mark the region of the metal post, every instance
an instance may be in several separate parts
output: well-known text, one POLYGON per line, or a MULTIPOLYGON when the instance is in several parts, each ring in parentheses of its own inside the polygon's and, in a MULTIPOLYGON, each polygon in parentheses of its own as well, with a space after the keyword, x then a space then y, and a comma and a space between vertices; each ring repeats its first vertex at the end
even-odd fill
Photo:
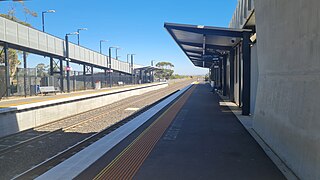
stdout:
POLYGON ((131 54, 131 74, 132 84, 135 84, 134 79, 134 70, 133 65, 134 59, 133 58, 133 54, 131 54))
POLYGON ((44 13, 46 12, 42 12, 42 28, 43 32, 45 32, 44 23, 44 13))
POLYGON ((242 91, 243 93, 242 84, 242 59, 243 57, 241 56, 242 52, 241 50, 240 50, 242 46, 240 43, 240 46, 238 48, 238 55, 237 53, 238 59, 238 82, 239 90, 238 88, 239 94, 238 92, 239 100, 239 106, 241 107, 243 105, 242 102, 242 91))
POLYGON ((234 77, 235 79, 234 74, 234 62, 235 50, 232 48, 230 51, 229 55, 230 69, 230 100, 233 101, 234 101, 234 84, 235 80, 234 77))
POLYGON ((86 66, 84 63, 83 68, 83 78, 84 86, 84 90, 88 89, 86 87, 86 66))
POLYGON ((10 71, 9 58, 8 49, 8 45, 6 42, 4 45, 4 50, 5 60, 4 58, 5 66, 5 76, 6 92, 6 97, 9 97, 10 95, 10 71))
POLYGON ((27 56, 25 51, 23 51, 23 56, 24 70, 24 94, 26 98, 27 94, 27 82, 25 81, 27 81, 26 77, 27 69, 27 56))
POLYGON ((94 82, 95 84, 94 79, 93 66, 91 66, 91 86, 94 90, 95 85, 94 82))
POLYGON ((76 73, 77 72, 73 71, 73 91, 76 91, 76 73))
POLYGON ((64 84, 63 69, 63 61, 64 60, 60 59, 60 80, 61 92, 64 92, 64 84))
POLYGON ((80 45, 80 30, 78 28, 77 33, 78 31, 77 37, 78 45, 80 45))
POLYGON ((225 54, 223 57, 223 96, 227 96, 227 57, 225 54))
POLYGON ((250 47, 250 43, 249 45, 250 39, 250 35, 248 32, 244 32, 243 37, 242 54, 243 52, 243 100, 242 115, 250 115, 250 84, 251 70, 251 66, 250 47))
POLYGON ((68 39, 68 35, 65 36, 66 48, 66 64, 67 70, 66 68, 67 74, 67 92, 70 93, 70 75, 69 60, 70 62, 69 57, 69 48, 68 39))
POLYGON ((50 57, 50 74, 52 77, 54 73, 53 70, 54 72, 54 68, 53 65, 54 67, 53 62, 54 64, 53 60, 54 61, 52 57, 50 57))
POLYGON ((102 54, 102 41, 100 39, 100 54, 102 54))
POLYGON ((107 69, 104 70, 104 75, 105 87, 107 87, 107 69))
POLYGON ((223 82, 222 75, 222 60, 220 57, 219 66, 219 88, 221 91, 222 87, 222 80, 223 82))
POLYGON ((112 74, 111 69, 111 48, 109 48, 109 81, 110 85, 109 86, 111 89, 112 85, 112 79, 111 72, 112 74))

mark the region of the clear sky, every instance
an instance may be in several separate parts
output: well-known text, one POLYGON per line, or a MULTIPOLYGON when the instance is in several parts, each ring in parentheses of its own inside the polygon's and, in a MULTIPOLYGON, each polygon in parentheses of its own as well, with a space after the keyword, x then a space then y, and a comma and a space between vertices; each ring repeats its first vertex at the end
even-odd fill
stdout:
MULTIPOLYGON (((195 1, 189 0, 89 0, 31 0, 24 3, 30 9, 38 13, 38 18, 29 17, 27 21, 38 29, 42 29, 41 24, 41 12, 50 9, 54 9, 57 13, 46 14, 45 19, 45 28, 47 33, 63 38, 66 33, 74 32, 79 28, 88 28, 88 31, 81 31, 80 36, 80 44, 94 50, 99 51, 99 40, 104 39, 110 41, 103 44, 103 53, 107 53, 108 46, 120 46, 119 54, 121 60, 126 61, 126 53, 132 53, 137 54, 135 58, 135 63, 146 65, 150 65, 150 60, 163 61, 171 61, 175 66, 175 73, 184 74, 205 74, 209 70, 202 68, 196 68, 188 59, 169 34, 163 27, 164 22, 227 27, 230 21, 236 6, 237 0, 199 0, 195 1)), ((47 59, 43 61, 43 57, 37 56, 29 56, 29 66, 33 66, 39 62, 50 63, 47 59)), ((10 2, 0 2, 0 13, 5 13, 8 11, 10 2)), ((25 18, 21 6, 17 4, 17 17, 24 20, 25 18)), ((76 37, 70 37, 70 41, 75 42, 77 41, 76 37)))

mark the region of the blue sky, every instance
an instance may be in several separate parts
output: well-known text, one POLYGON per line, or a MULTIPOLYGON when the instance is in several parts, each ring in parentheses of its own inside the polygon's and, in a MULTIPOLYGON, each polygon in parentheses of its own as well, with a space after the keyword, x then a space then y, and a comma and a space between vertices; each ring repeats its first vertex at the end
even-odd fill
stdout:
MULTIPOLYGON (((54 9, 57 13, 46 14, 45 19, 46 20, 45 27, 47 32, 56 36, 63 38, 66 33, 74 32, 79 28, 88 28, 88 31, 81 31, 80 38, 80 44, 94 50, 99 51, 99 42, 102 38, 110 41, 103 44, 103 53, 107 53, 108 46, 120 46, 119 54, 121 60, 126 61, 126 53, 136 53, 135 63, 149 65, 151 60, 162 61, 171 61, 175 66, 175 73, 184 74, 204 74, 208 72, 205 68, 195 68, 163 27, 164 22, 227 27, 230 21, 236 6, 237 0, 199 0, 195 1, 177 0, 159 0, 155 1, 149 0, 93 0, 89 1, 81 0, 31 0, 24 3, 30 9, 38 13, 38 18, 29 17, 28 22, 38 29, 41 29, 41 12, 50 9, 54 9)), ((40 62, 48 63, 49 61, 39 56, 29 56, 29 67, 33 66, 40 62)), ((9 2, 0 2, 0 13, 4 13, 8 11, 9 2)), ((22 12, 21 6, 17 5, 17 16, 24 20, 25 18, 22 12)), ((76 42, 76 37, 70 37, 71 41, 76 42)), ((79 69, 75 65, 74 69, 79 69)))

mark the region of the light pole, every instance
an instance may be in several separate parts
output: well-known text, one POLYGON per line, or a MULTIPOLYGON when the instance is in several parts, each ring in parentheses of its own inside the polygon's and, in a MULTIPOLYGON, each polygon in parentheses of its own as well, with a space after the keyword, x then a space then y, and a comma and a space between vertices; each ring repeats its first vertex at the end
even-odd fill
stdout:
POLYGON ((135 54, 131 54, 131 66, 132 80, 132 84, 135 84, 134 77, 135 76, 133 64, 134 63, 134 59, 133 58, 135 54))
POLYGON ((100 54, 102 54, 102 42, 108 42, 108 40, 100 40, 100 54))
POLYGON ((122 48, 118 47, 117 47, 115 48, 116 52, 116 60, 118 60, 118 50, 122 48))
POLYGON ((129 56, 132 54, 127 54, 127 63, 129 63, 129 56))
POLYGON ((45 30, 44 23, 45 25, 44 14, 47 13, 55 13, 55 10, 46 10, 48 11, 43 11, 42 14, 42 31, 45 32, 45 30))
POLYGON ((111 65, 112 51, 111 53, 112 49, 116 49, 120 47, 109 47, 109 77, 110 85, 109 85, 111 89, 112 85, 112 79, 111 72, 112 74, 111 69, 111 65))
POLYGON ((67 91, 69 94, 70 90, 70 72, 69 61, 70 63, 69 54, 69 47, 68 36, 71 35, 77 35, 80 33, 76 32, 72 32, 74 33, 70 33, 66 34, 65 38, 66 46, 66 59, 67 67, 66 65, 67 77, 67 91))
POLYGON ((86 28, 81 28, 77 29, 77 34, 78 32, 77 37, 78 41, 78 45, 80 45, 80 31, 85 30, 89 30, 86 28))
MULTIPOLYGON (((152 69, 151 73, 150 71, 151 77, 151 81, 154 82, 154 69, 152 69)), ((151 60, 151 65, 153 68, 155 60, 151 60)))

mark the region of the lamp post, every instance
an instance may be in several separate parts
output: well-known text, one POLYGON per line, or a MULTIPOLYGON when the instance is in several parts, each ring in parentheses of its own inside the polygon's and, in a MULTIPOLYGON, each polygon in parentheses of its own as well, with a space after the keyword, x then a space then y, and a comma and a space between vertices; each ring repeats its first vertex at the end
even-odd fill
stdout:
POLYGON ((116 60, 118 60, 118 50, 122 48, 118 47, 117 47, 115 48, 116 52, 116 60))
POLYGON ((86 28, 81 28, 77 29, 77 34, 78 32, 77 37, 78 41, 78 45, 80 45, 80 31, 85 30, 89 30, 86 28))
POLYGON ((67 91, 69 94, 70 90, 70 72, 69 61, 70 63, 69 54, 69 47, 68 36, 71 35, 77 35, 80 33, 76 32, 72 32, 74 33, 70 33, 66 34, 65 38, 66 46, 66 59, 67 67, 66 65, 67 77, 67 91))
POLYGON ((108 62, 109 66, 109 74, 110 88, 112 87, 112 78, 111 73, 112 75, 111 69, 111 65, 112 51, 111 53, 112 49, 116 49, 120 47, 109 47, 109 64, 108 62))
POLYGON ((102 42, 108 42, 108 40, 100 40, 100 54, 102 54, 102 42))
POLYGON ((129 63, 129 56, 132 54, 127 54, 127 63, 129 63))
POLYGON ((132 84, 135 84, 134 77, 135 76, 133 64, 134 63, 134 59, 133 58, 135 54, 131 54, 131 66, 132 80, 132 84))
MULTIPOLYGON (((154 69, 150 72, 151 76, 151 81, 154 82, 154 69)), ((151 65, 153 68, 155 60, 151 60, 151 65)))
POLYGON ((43 11, 42 14, 42 31, 45 32, 45 27, 44 26, 45 22, 44 17, 45 13, 55 13, 55 10, 46 10, 48 11, 43 11))

